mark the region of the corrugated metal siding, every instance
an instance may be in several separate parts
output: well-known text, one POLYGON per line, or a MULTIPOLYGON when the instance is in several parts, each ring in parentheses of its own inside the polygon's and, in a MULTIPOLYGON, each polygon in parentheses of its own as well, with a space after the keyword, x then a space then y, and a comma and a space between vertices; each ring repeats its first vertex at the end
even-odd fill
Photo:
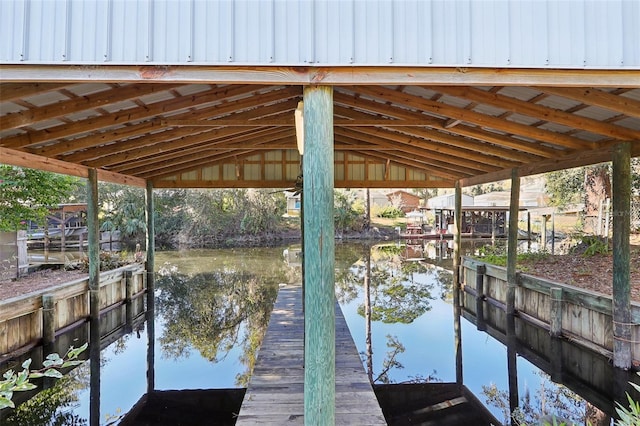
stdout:
POLYGON ((640 68, 640 0, 253 0, 2 0, 0 6, 0 63, 142 64, 297 65, 383 65, 599 68, 640 68))

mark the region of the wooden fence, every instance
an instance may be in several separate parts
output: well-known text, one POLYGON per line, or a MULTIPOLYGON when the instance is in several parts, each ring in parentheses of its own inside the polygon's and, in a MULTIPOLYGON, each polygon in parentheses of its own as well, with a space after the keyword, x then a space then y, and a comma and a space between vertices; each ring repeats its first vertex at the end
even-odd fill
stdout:
MULTIPOLYGON (((613 338, 612 297, 561 283, 546 280, 523 273, 517 273, 515 308, 519 317, 547 330, 554 336, 562 337, 609 357, 613 356, 613 338)), ((485 301, 504 310, 506 306, 507 280, 506 268, 492 265, 467 257, 463 257, 461 277, 464 292, 472 296, 462 298, 466 308, 471 308, 472 303, 474 312, 480 306, 478 301, 485 301)), ((632 302, 632 358, 635 363, 640 361, 640 304, 632 302)))
MULTIPOLYGON (((52 343, 57 335, 88 320, 90 311, 88 277, 67 283, 60 286, 0 301, 0 358, 4 355, 19 352, 27 349, 41 342, 52 343)), ((101 332, 110 329, 109 311, 123 304, 134 305, 131 309, 125 310, 124 315, 131 316, 136 309, 137 304, 142 303, 142 297, 138 300, 137 296, 145 292, 146 287, 145 272, 143 265, 132 265, 100 273, 100 311, 106 323, 101 322, 101 332)), ((113 321, 120 321, 115 317, 113 321)))

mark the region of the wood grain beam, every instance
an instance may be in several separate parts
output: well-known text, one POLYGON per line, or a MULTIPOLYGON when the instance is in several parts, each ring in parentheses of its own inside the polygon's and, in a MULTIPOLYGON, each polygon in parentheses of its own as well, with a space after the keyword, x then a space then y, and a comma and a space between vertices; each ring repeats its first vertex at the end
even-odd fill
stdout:
POLYGON ((446 87, 441 86, 435 87, 431 86, 429 89, 462 99, 470 100, 520 114, 546 121, 558 123, 576 129, 583 130, 621 140, 640 140, 640 131, 634 130, 556 109, 521 100, 497 93, 490 92, 471 87, 450 86, 446 87))
MULTIPOLYGON (((0 147, 0 156, 2 163, 16 166, 29 168, 84 178, 88 178, 88 167, 81 165, 35 155, 21 151, 0 147)), ((101 181, 139 187, 146 188, 146 180, 131 176, 98 169, 98 179, 101 181)))
MULTIPOLYGON (((66 82, 54 83, 40 82, 42 83, 27 82, 22 83, 0 83, 0 100, 3 102, 10 102, 24 98, 58 90, 71 85, 71 83, 66 82)), ((2 79, 0 76, 0 82, 2 79)))
POLYGON ((39 121, 56 119, 66 115, 74 114, 86 110, 91 110, 155 93, 172 90, 181 84, 150 84, 144 85, 138 84, 122 86, 83 96, 79 96, 63 101, 41 107, 34 108, 0 117, 0 128, 4 129, 17 128, 29 126, 39 121))
MULTIPOLYGON (((461 148, 473 153, 483 153, 481 154, 496 156, 509 161, 522 162, 528 162, 540 157, 540 156, 518 151, 513 149, 509 149, 494 145, 476 138, 462 137, 430 126, 425 128, 413 128, 409 129, 400 127, 395 129, 404 133, 456 147, 461 148)), ((342 114, 347 114, 350 110, 353 115, 355 112, 347 108, 336 106, 333 111, 342 114)), ((357 113, 360 116, 369 115, 365 113, 357 113)), ((442 124, 445 128, 447 124, 442 124)))
MULTIPOLYGON (((557 87, 535 87, 535 89, 551 95, 572 99, 582 103, 603 108, 628 116, 640 118, 640 101, 623 96, 612 94, 597 88, 589 87, 585 88, 557 87)), ((640 87, 637 85, 634 87, 640 87)))
POLYGON ((492 128, 506 133, 519 135, 538 140, 569 149, 591 149, 595 147, 593 143, 562 134, 529 126, 492 116, 453 106, 395 90, 382 87, 371 87, 367 86, 357 88, 360 93, 383 99, 390 102, 445 117, 459 120, 479 126, 492 128))
MULTIPOLYGON (((463 176, 470 176, 480 173, 476 170, 471 170, 445 162, 436 160, 427 156, 419 155, 412 153, 408 153, 400 148, 392 151, 384 151, 384 153, 378 153, 375 151, 354 151, 359 155, 365 158, 372 158, 385 161, 391 160, 398 164, 421 171, 429 170, 434 174, 443 178, 456 180, 463 176)), ((355 144, 362 143, 357 134, 355 139, 348 133, 353 130, 343 129, 335 129, 336 142, 345 143, 351 143, 355 144)))
MULTIPOLYGON (((57 152, 70 152, 83 149, 84 151, 68 155, 69 161, 76 161, 80 162, 95 159, 113 154, 113 145, 98 146, 104 143, 146 134, 152 129, 157 130, 157 121, 129 126, 111 132, 98 134, 99 138, 88 137, 67 142, 61 142, 51 147, 46 147, 41 150, 44 154, 50 155, 57 152), (58 145, 64 145, 60 148, 55 149, 58 145), (135 127, 133 131, 127 130, 135 127), (95 146, 98 148, 87 149, 95 146), (97 140, 101 144, 96 144, 97 140)), ((192 129, 183 128, 168 129, 163 132, 155 132, 144 137, 118 142, 118 151, 124 151, 138 149, 159 143, 189 136, 195 133, 192 129)), ((246 119, 279 113, 297 105, 297 99, 281 101, 281 94, 274 93, 267 97, 268 102, 280 102, 245 112, 241 112, 234 115, 246 119)), ((219 106, 198 110, 198 113, 206 117, 233 113, 237 109, 248 108, 255 105, 249 98, 234 102, 229 102, 219 106)), ((230 129, 230 135, 242 131, 241 129, 230 129)), ((186 112, 184 116, 192 116, 194 112, 186 112)), ((207 131, 202 128, 198 133, 207 131)))
POLYGON ((427 141, 383 129, 358 128, 354 129, 336 129, 336 132, 340 131, 340 134, 372 143, 377 143, 383 146, 392 147, 393 143, 400 144, 399 149, 409 152, 413 155, 416 155, 450 164, 452 168, 462 167, 472 170, 487 172, 495 170, 499 168, 489 163, 459 157, 460 152, 452 148, 437 146, 430 146, 427 141))
MULTIPOLYGON (((292 127, 296 125, 292 117, 278 120, 272 119, 253 120, 249 121, 236 119, 187 120, 171 119, 164 119, 159 122, 163 125, 170 127, 215 127, 219 126, 238 127, 254 126, 275 127, 292 127)), ((382 118, 378 119, 334 119, 334 127, 423 127, 426 125, 424 120, 392 120, 382 118)))
MULTIPOLYGON (((520 176, 527 176, 554 171, 595 164, 611 161, 612 150, 615 145, 605 147, 593 150, 576 152, 568 155, 559 156, 552 159, 547 159, 537 162, 520 166, 518 169, 520 176)), ((461 179, 461 183, 464 187, 507 179, 510 177, 510 170, 504 170, 502 171, 461 179)), ((636 143, 632 145, 631 153, 632 157, 636 157, 640 156, 640 143, 636 143)))
MULTIPOLYGON (((210 180, 178 180, 158 179, 153 181, 154 188, 164 189, 181 188, 251 188, 274 189, 280 189, 284 190, 292 187, 293 181, 281 180, 210 180)), ((450 180, 437 180, 419 181, 402 179, 404 180, 373 181, 355 180, 335 180, 334 183, 335 188, 374 188, 379 189, 403 187, 404 188, 449 188, 454 186, 454 182, 450 180)))
POLYGON ((176 153, 184 153, 195 152, 206 147, 213 146, 219 143, 224 143, 246 137, 248 134, 259 135, 274 131, 274 129, 268 129, 258 128, 254 129, 238 128, 224 128, 209 131, 171 141, 163 141, 154 145, 117 153, 112 155, 100 158, 100 164, 109 166, 125 163, 134 165, 139 161, 145 161, 149 158, 168 158, 176 153))
POLYGON ((0 66, 1 81, 10 82, 169 82, 213 84, 275 84, 298 85, 323 84, 340 86, 369 85, 431 85, 532 86, 595 87, 640 87, 640 70, 556 69, 532 69, 465 67, 355 66, 322 67, 318 66, 299 67, 275 66, 237 66, 157 65, 136 65, 74 66, 21 64, 0 66))
MULTIPOLYGON (((471 126, 460 124, 451 128, 446 128, 446 124, 447 120, 430 117, 418 112, 414 112, 373 101, 342 94, 336 92, 334 99, 337 103, 379 114, 384 114, 399 118, 409 118, 418 119, 420 116, 425 117, 425 124, 430 127, 436 130, 446 130, 446 132, 463 136, 489 143, 492 143, 504 148, 514 149, 523 152, 549 158, 559 155, 557 149, 544 146, 537 142, 529 142, 525 140, 471 126)), ((334 109, 338 110, 338 106, 334 109)))
POLYGON ((85 133, 103 130, 128 123, 152 119, 167 113, 173 113, 194 108, 198 105, 210 104, 223 101, 238 96, 247 95, 256 91, 256 87, 244 85, 246 86, 217 87, 209 91, 198 93, 191 96, 184 96, 168 101, 159 102, 142 107, 133 108, 117 113, 91 118, 70 123, 43 130, 31 132, 25 135, 19 135, 0 139, 0 146, 11 148, 22 148, 40 144, 58 139, 70 137, 85 133))

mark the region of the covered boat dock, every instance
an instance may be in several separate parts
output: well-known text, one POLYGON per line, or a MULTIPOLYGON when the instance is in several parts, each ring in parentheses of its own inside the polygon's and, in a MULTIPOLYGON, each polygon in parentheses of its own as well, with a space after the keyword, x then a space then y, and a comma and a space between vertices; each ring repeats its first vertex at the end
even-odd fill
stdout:
MULTIPOLYGON (((454 253, 454 286, 459 286, 462 187, 505 179, 511 179, 507 313, 515 315, 517 212, 521 177, 613 160, 613 221, 614 365, 627 370, 632 364, 629 342, 634 325, 630 313, 629 267, 630 158, 640 153, 640 5, 625 0, 572 2, 534 0, 495 2, 456 1, 300 2, 296 1, 254 2, 231 0, 192 2, 59 2, 18 0, 0 5, 0 162, 88 178, 88 214, 92 340, 99 341, 99 285, 98 180, 146 188, 147 201, 148 308, 153 311, 154 231, 153 188, 290 188, 303 174, 305 323, 304 419, 311 424, 335 424, 336 413, 333 188, 455 188, 454 253)), ((91 424, 99 423, 99 405, 92 404, 91 424)))

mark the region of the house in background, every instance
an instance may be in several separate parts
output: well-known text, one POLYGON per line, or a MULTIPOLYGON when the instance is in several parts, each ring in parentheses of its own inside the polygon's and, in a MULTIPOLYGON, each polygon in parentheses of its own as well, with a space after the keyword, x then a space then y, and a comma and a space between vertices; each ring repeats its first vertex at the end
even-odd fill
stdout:
POLYGON ((302 194, 288 191, 285 191, 286 203, 286 212, 284 217, 300 217, 301 201, 301 195, 302 194))
MULTIPOLYGON (((430 198, 427 203, 427 209, 446 208, 455 208, 455 194, 451 193, 452 194, 446 194, 435 197, 430 198)), ((474 206, 474 197, 466 194, 462 194, 462 206, 474 206)))
POLYGON ((402 190, 397 190, 386 195, 389 201, 392 205, 397 207, 405 213, 410 212, 419 208, 421 198, 418 196, 409 192, 402 190))

